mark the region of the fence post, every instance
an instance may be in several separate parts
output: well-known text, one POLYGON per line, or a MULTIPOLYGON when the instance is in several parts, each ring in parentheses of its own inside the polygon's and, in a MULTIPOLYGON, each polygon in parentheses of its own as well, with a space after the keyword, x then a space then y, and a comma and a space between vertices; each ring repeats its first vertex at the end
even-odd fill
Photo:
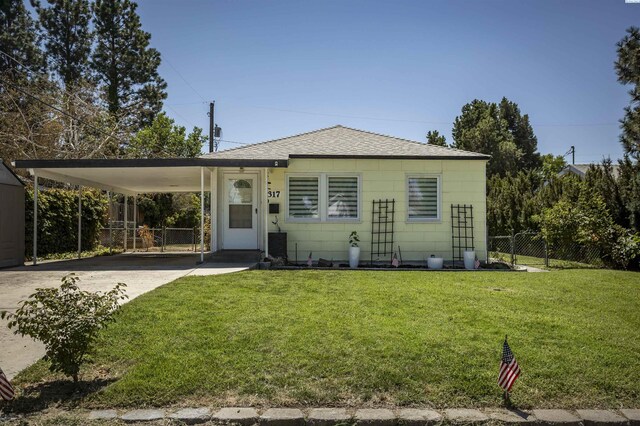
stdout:
POLYGON ((515 235, 512 229, 511 244, 511 265, 513 266, 515 263, 515 239, 516 233, 515 235))
POLYGON ((166 229, 164 225, 163 224, 161 231, 161 252, 164 252, 165 241, 166 229))
POLYGON ((544 245, 544 254, 545 258, 544 259, 545 263, 545 267, 549 268, 549 262, 548 247, 547 243, 545 239, 543 239, 544 245))

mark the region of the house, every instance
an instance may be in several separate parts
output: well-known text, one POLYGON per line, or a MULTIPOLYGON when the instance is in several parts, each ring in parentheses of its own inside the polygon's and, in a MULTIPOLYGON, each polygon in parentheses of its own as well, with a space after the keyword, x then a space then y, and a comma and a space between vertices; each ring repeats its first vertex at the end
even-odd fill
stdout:
MULTIPOLYGON (((387 136, 341 126, 335 126, 306 133, 204 155, 200 158, 166 159, 34 160, 15 161, 17 166, 30 169, 34 175, 78 185, 84 185, 132 196, 152 192, 200 192, 202 196, 201 210, 205 212, 205 191, 210 192, 211 240, 212 250, 261 250, 269 254, 269 238, 286 233, 286 255, 291 260, 306 261, 310 251, 314 259, 346 260, 348 255, 348 236, 354 230, 360 235, 361 261, 388 261, 395 251, 405 261, 423 261, 432 254, 450 260, 464 248, 474 248, 479 259, 487 258, 486 227, 486 166, 489 156, 387 136)), ((204 261, 204 246, 200 254, 204 261)))
POLYGON ((25 199, 24 186, 22 182, 0 158, 0 198, 1 202, 0 215, 0 267, 6 267, 20 265, 24 263, 25 245, 25 199))
MULTIPOLYGON (((602 165, 598 164, 567 164, 558 174, 558 176, 563 176, 568 174, 572 174, 577 176, 582 179, 584 179, 588 170, 591 166, 602 167, 602 165)), ((619 172, 619 166, 612 163, 612 175, 617 179, 619 172)))

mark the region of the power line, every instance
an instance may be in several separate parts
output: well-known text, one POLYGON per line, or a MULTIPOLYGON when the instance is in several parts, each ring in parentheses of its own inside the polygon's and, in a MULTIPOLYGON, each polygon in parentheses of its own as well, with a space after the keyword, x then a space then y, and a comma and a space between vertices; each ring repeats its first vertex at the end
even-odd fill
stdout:
POLYGON ((204 98, 184 77, 170 61, 166 58, 165 59, 166 61, 169 65, 178 75, 191 89, 194 93, 195 93, 201 98, 203 102, 207 102, 204 98))

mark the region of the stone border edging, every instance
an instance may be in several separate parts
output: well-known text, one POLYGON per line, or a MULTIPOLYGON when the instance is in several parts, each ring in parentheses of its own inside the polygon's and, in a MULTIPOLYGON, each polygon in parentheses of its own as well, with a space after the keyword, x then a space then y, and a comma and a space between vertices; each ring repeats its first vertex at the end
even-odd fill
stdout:
POLYGON ((250 407, 226 407, 214 412, 205 406, 200 408, 187 408, 169 411, 160 409, 141 409, 131 410, 119 415, 116 410, 96 410, 89 413, 88 420, 109 420, 118 419, 132 423, 170 419, 192 424, 204 423, 210 421, 222 424, 238 424, 244 426, 331 426, 348 423, 364 426, 393 426, 397 425, 418 426, 428 426, 443 422, 458 424, 481 424, 489 422, 495 422, 513 425, 519 424, 536 426, 551 425, 574 426, 640 426, 640 409, 600 410, 586 409, 572 410, 550 409, 536 409, 529 411, 498 409, 450 409, 440 410, 408 408, 394 410, 386 409, 378 409, 312 408, 303 410, 296 408, 268 408, 260 414, 257 409, 250 407))

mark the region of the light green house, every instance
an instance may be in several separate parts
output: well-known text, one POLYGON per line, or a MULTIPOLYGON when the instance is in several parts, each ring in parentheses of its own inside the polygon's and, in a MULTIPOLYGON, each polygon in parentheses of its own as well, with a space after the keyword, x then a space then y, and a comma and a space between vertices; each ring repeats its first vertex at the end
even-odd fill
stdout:
MULTIPOLYGON (((486 155, 426 144, 340 126, 336 126, 285 138, 209 154, 205 158, 245 160, 274 160, 287 161, 287 168, 266 168, 268 203, 279 207, 271 206, 267 224, 269 233, 281 231, 287 234, 287 253, 289 260, 305 261, 310 251, 314 259, 323 258, 336 261, 347 260, 349 234, 356 230, 360 236, 361 261, 389 261, 394 253, 405 261, 422 262, 432 254, 450 261, 454 256, 453 244, 474 249, 479 259, 487 258, 486 227, 486 155), (377 216, 373 217, 373 200, 393 200, 394 215, 379 226, 377 216), (467 217, 472 211, 473 219, 465 228, 452 229, 452 205, 467 206, 467 217), (451 237, 459 233, 467 232, 466 239, 459 242, 451 237)), ((238 193, 232 188, 241 180, 246 187, 248 177, 253 183, 261 180, 260 170, 244 168, 239 170, 218 169, 217 182, 224 182, 218 193, 217 241, 219 249, 255 248, 260 235, 259 228, 242 228, 243 224, 260 223, 257 210, 233 204, 238 193), (234 215, 238 216, 238 223, 229 223, 234 215), (254 220, 249 219, 250 214, 256 215, 254 220)))
MULTIPOLYGON (((394 253, 403 261, 421 263, 430 256, 461 260, 465 249, 473 250, 479 259, 487 258, 485 169, 489 156, 387 136, 340 126, 336 126, 298 135, 209 154, 196 158, 17 160, 15 166, 30 170, 36 181, 41 177, 83 187, 91 187, 132 197, 134 212, 138 194, 160 192, 198 192, 201 200, 200 260, 204 261, 206 253, 204 216, 208 213, 212 219, 208 244, 213 252, 232 250, 254 250, 304 263, 311 251, 314 262, 320 258, 339 262, 348 259, 348 237, 353 230, 360 236, 361 262, 390 262, 394 253)), ((127 222, 126 201, 124 228, 134 234, 140 224, 127 222)), ((33 259, 37 261, 37 231, 33 239, 33 259)), ((38 229, 37 216, 34 216, 34 230, 38 229)))

